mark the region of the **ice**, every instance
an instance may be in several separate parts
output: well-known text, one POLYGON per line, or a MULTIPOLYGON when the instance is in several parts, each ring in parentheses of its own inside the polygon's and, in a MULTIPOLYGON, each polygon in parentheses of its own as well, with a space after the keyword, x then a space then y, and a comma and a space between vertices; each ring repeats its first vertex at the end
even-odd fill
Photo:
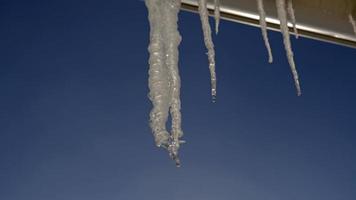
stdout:
POLYGON ((264 8, 263 1, 264 0, 257 0, 257 6, 259 14, 260 20, 259 20, 261 28, 261 30, 263 38, 267 51, 268 51, 269 63, 272 63, 273 61, 273 57, 272 52, 269 41, 267 32, 266 15, 264 8))
POLYGON ((150 54, 149 63, 149 97, 153 105, 153 107, 150 113, 150 125, 155 138, 156 145, 167 149, 171 158, 175 160, 177 166, 180 166, 180 162, 178 156, 178 150, 181 143, 184 143, 178 139, 183 135, 181 128, 181 116, 180 109, 181 105, 180 98, 180 79, 178 67, 178 49, 181 39, 178 29, 177 21, 181 3, 181 0, 172 0, 168 1, 164 0, 145 0, 145 2, 149 12, 150 34, 150 42, 148 50, 150 54), (166 124, 170 113, 172 121, 172 126, 171 135, 166 129, 166 124))
POLYGON ((287 10, 289 17, 290 18, 293 25, 294 33, 296 38, 298 39, 299 35, 296 27, 296 21, 295 12, 293 6, 293 1, 291 0, 287 0, 287 10))
MULTIPOLYGON (((184 135, 181 126, 181 107, 180 92, 181 82, 179 74, 179 46, 181 41, 181 37, 178 28, 178 15, 181 5, 181 0, 144 0, 148 9, 148 14, 150 26, 150 43, 148 49, 150 54, 149 59, 149 97, 152 103, 153 107, 150 113, 150 124, 155 140, 157 146, 165 148, 178 167, 180 166, 180 161, 178 155, 178 151, 181 144, 185 142, 179 139, 184 135), (170 115, 172 122, 171 131, 167 131, 166 125, 170 115)), ((291 17, 296 32, 294 12, 291 1, 289 0, 286 8, 286 0, 276 0, 276 6, 285 48, 288 60, 293 76, 298 95, 301 94, 300 86, 292 52, 287 21, 287 13, 291 17)), ((208 17, 207 0, 199 0, 199 13, 202 24, 205 45, 207 49, 211 79, 211 92, 214 101, 216 97, 215 53, 211 30, 208 17)), ((267 33, 266 16, 263 5, 263 0, 257 0, 258 9, 260 16, 260 23, 263 37, 269 56, 269 62, 273 61, 272 53, 267 33)), ((219 0, 215 0, 215 10, 214 12, 216 33, 218 33, 220 16, 220 4, 219 0)), ((350 21, 353 26, 356 34, 355 21, 350 14, 350 21)))
POLYGON ((352 14, 350 13, 348 16, 350 24, 352 25, 353 29, 353 30, 356 36, 356 23, 354 18, 352 14))
POLYGON ((207 55, 208 55, 209 64, 209 68, 211 77, 211 91, 213 102, 215 101, 216 97, 216 83, 215 62, 215 53, 213 41, 212 42, 211 30, 208 17, 207 2, 206 0, 200 0, 198 1, 199 5, 199 13, 202 25, 203 32, 205 45, 208 51, 207 55))
POLYGON ((298 73, 295 66, 294 57, 293 53, 289 36, 289 31, 287 21, 287 14, 286 9, 285 0, 276 0, 276 4, 278 17, 280 21, 280 28, 283 36, 283 40, 288 60, 292 73, 294 80, 295 86, 297 91, 297 95, 300 96, 301 94, 300 84, 299 82, 298 73))
POLYGON ((181 85, 180 80, 178 65, 179 56, 179 52, 178 47, 181 41, 181 37, 179 33, 177 24, 178 20, 178 14, 180 9, 181 1, 179 0, 173 1, 164 1, 165 9, 163 9, 163 13, 164 19, 163 23, 164 25, 163 33, 163 38, 165 42, 166 60, 166 66, 169 72, 170 92, 170 112, 172 120, 172 125, 171 136, 175 144, 179 146, 179 138, 182 137, 183 133, 181 129, 181 114, 180 110, 181 108, 180 93, 180 89, 181 85))
POLYGON ((150 113, 150 125, 154 135, 157 147, 167 143, 169 138, 169 134, 166 129, 166 123, 168 118, 169 110, 169 88, 168 71, 165 66, 164 60, 164 56, 162 36, 161 30, 163 25, 160 22, 162 19, 161 13, 162 9, 159 0, 145 0, 149 12, 150 34, 150 43, 148 49, 150 53, 149 64, 149 87, 150 91, 149 93, 149 97, 153 105, 153 108, 150 113))
POLYGON ((220 0, 215 0, 214 3, 214 7, 215 5, 214 10, 215 26, 215 32, 217 35, 219 31, 220 17, 220 0))
MULTIPOLYGON (((183 136, 181 125, 181 110, 180 90, 181 84, 180 80, 178 63, 179 57, 179 52, 178 48, 181 41, 181 37, 177 25, 179 12, 181 4, 181 0, 145 0, 149 15, 150 31, 150 42, 148 50, 150 54, 149 63, 149 97, 153 105, 150 115, 150 124, 155 140, 157 146, 167 149, 171 158, 175 161, 177 166, 180 166, 180 161, 178 157, 178 152, 180 145, 185 142, 179 139, 183 136), (172 123, 170 134, 166 128, 166 123, 170 115, 172 123)), ((215 56, 214 47, 211 36, 211 31, 208 19, 207 0, 199 0, 199 8, 202 24, 205 44, 208 50, 209 67, 211 76, 212 98, 215 99, 216 93, 215 56)), ((217 0, 215 6, 216 32, 218 29, 220 16, 219 7, 219 1, 217 0)))

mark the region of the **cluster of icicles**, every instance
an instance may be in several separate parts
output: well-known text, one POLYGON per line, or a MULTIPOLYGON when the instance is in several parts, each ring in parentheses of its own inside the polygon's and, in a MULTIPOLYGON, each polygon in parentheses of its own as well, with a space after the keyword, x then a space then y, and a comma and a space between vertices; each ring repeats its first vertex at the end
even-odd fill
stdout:
MULTIPOLYGON (((185 142, 180 138, 184 135, 181 126, 181 114, 180 110, 181 106, 180 95, 180 80, 178 64, 179 53, 178 48, 181 41, 181 37, 178 30, 178 15, 181 4, 181 0, 144 0, 149 12, 150 34, 150 42, 148 50, 150 54, 149 63, 149 97, 153 105, 153 108, 150 113, 150 124, 155 140, 156 146, 165 148, 178 167, 180 166, 180 161, 178 157, 178 152, 180 145, 185 142), (170 133, 167 129, 166 125, 169 115, 172 121, 170 133)), ((287 56, 288 62, 290 66, 298 96, 302 94, 293 55, 289 33, 288 22, 288 17, 293 25, 295 37, 298 38, 298 34, 296 26, 296 20, 294 12, 292 0, 275 0, 278 17, 280 21, 280 27, 287 56)), ((211 30, 208 17, 207 0, 198 0, 199 13, 203 29, 204 41, 207 51, 211 81, 211 92, 214 103, 216 96, 215 52, 211 34, 211 30)), ((263 39, 268 52, 269 62, 273 62, 272 52, 268 38, 267 31, 266 15, 263 4, 263 0, 256 0, 258 10, 260 18, 260 23, 263 39)), ((220 4, 219 0, 214 0, 215 6, 214 12, 215 24, 215 33, 217 34, 219 29, 220 13, 220 4)), ((349 19, 356 34, 356 26, 354 18, 350 14, 349 19)))

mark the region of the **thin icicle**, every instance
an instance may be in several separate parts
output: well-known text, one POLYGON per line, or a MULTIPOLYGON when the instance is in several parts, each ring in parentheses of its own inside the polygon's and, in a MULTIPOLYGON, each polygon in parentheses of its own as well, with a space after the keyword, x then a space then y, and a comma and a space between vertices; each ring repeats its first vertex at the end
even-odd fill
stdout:
POLYGON ((350 13, 348 16, 350 24, 352 25, 353 29, 353 30, 356 36, 356 23, 354 18, 352 14, 350 13))
POLYGON ((161 12, 162 12, 160 0, 146 0, 145 2, 149 12, 150 34, 150 42, 148 50, 150 54, 149 63, 149 87, 150 91, 149 93, 149 97, 153 105, 153 107, 150 113, 150 125, 154 135, 156 144, 157 146, 168 145, 169 135, 166 129, 166 124, 169 114, 169 87, 168 72, 164 62, 164 56, 162 36, 161 30, 163 25, 160 23, 162 19, 161 12))
POLYGON ((259 22, 260 22, 261 29, 263 38, 266 48, 268 52, 269 59, 269 63, 272 63, 273 61, 273 57, 272 52, 269 41, 267 32, 266 15, 264 8, 263 1, 264 0, 257 0, 257 5, 260 18, 259 22))
POLYGON ((220 0, 215 0, 214 3, 214 10, 215 26, 215 32, 217 35, 219 31, 220 17, 220 0))
POLYGON ((199 0, 199 11, 204 37, 204 42, 206 47, 208 51, 207 55, 208 55, 209 64, 209 68, 211 77, 211 91, 213 102, 215 101, 216 97, 216 83, 215 62, 215 53, 213 41, 212 42, 211 29, 209 23, 208 13, 207 6, 207 1, 205 0, 199 0))
POLYGON ((288 60, 293 76, 298 97, 299 96, 301 95, 301 91, 300 86, 298 75, 293 57, 294 57, 289 36, 289 33, 287 21, 287 16, 286 9, 285 0, 276 0, 276 5, 277 9, 278 17, 280 21, 280 28, 283 36, 283 40, 288 60))
POLYGON ((295 12, 293 7, 293 3, 292 0, 287 0, 287 11, 290 18, 292 22, 295 36, 298 40, 299 35, 296 27, 296 21, 295 12))

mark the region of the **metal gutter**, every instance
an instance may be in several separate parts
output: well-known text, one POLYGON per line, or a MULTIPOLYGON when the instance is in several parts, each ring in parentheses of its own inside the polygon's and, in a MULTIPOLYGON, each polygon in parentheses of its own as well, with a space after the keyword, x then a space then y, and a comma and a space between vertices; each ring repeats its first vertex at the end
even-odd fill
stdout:
MULTIPOLYGON (((348 19, 349 13, 353 13, 355 17, 356 0, 293 0, 294 7, 296 14, 297 24, 297 28, 300 36, 354 48, 356 48, 356 36, 348 19)), ((259 27, 259 16, 257 10, 256 0, 220 0, 221 4, 221 17, 226 20, 259 27)), ((264 4, 267 15, 267 25, 270 30, 279 31, 279 19, 278 21, 275 5, 275 0, 265 0, 264 4)), ((182 0, 182 9, 187 11, 196 12, 198 11, 198 5, 197 0, 182 0)), ((213 0, 210 0, 208 4, 209 11, 212 16, 213 13, 213 0)), ((292 25, 290 23, 290 31, 293 35, 292 25)))

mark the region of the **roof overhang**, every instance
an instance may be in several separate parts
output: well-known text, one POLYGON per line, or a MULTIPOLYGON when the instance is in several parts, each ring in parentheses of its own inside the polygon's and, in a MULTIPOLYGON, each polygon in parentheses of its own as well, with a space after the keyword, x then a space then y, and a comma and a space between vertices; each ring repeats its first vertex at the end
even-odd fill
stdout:
MULTIPOLYGON (((319 40, 338 44, 350 47, 356 48, 356 37, 348 18, 349 13, 353 12, 355 13, 356 0, 293 0, 293 4, 297 21, 297 27, 300 35, 305 37, 319 40)), ((259 26, 259 16, 257 10, 256 0, 220 0, 221 15, 222 19, 228 20, 254 26, 259 26)), ((267 24, 269 29, 279 31, 279 22, 276 11, 275 0, 265 0, 264 4, 267 16, 267 24)), ((182 10, 197 12, 198 6, 197 0, 182 0, 182 10)), ((213 13, 213 0, 208 0, 208 7, 211 15, 213 13)), ((293 26, 290 23, 290 29, 293 26)), ((293 34, 292 28, 291 33, 293 34)))

